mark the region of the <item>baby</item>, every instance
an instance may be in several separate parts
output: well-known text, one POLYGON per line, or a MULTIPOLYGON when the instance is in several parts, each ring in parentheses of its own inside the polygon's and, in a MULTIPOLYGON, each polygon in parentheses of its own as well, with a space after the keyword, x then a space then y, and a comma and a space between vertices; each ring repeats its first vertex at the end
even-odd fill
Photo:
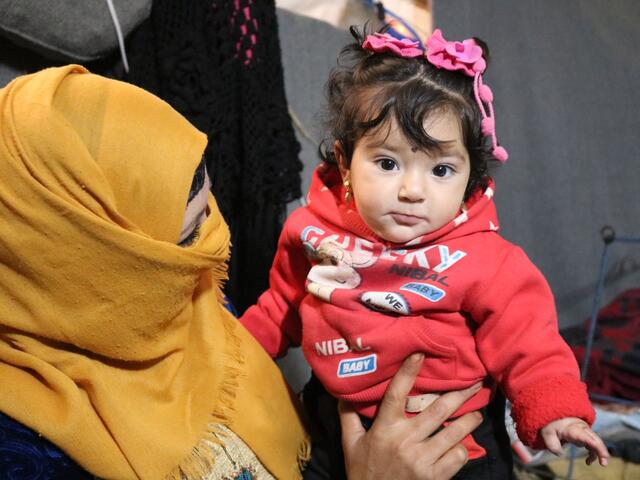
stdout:
MULTIPOLYGON (((270 276, 270 288, 240 319, 274 358, 283 355, 290 345, 300 345, 318 380, 332 396, 351 402, 366 423, 376 415, 383 392, 404 358, 416 351, 426 356, 406 409, 409 414, 421 411, 443 391, 462 389, 484 379, 484 387, 455 414, 485 409, 496 386, 511 400, 519 436, 527 445, 560 453, 564 441, 588 448, 587 463, 607 464, 608 453, 601 439, 589 428, 595 417, 572 352, 559 335, 553 297, 545 279, 521 249, 501 237, 493 198, 495 187, 487 172, 488 160, 507 161, 507 151, 497 144, 491 90, 483 81, 487 57, 486 46, 476 39, 448 42, 437 29, 427 41, 425 51, 415 42, 379 33, 363 37, 353 28, 357 42, 346 47, 327 84, 332 138, 313 176, 306 206, 295 211, 285 224, 270 276)), ((487 454, 505 444, 488 420, 464 442, 472 460, 456 478, 494 478, 496 459, 487 454)), ((327 444, 339 445, 337 438, 327 444)))

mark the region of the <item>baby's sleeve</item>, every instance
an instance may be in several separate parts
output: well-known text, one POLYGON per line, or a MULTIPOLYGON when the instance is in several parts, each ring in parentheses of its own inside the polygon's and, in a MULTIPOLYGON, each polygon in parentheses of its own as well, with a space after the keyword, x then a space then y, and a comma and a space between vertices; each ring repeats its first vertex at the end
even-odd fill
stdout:
POLYGON ((476 340, 479 356, 493 378, 497 381, 512 404, 512 413, 520 439, 526 444, 534 448, 545 448, 539 432, 546 425, 554 420, 567 417, 578 417, 592 425, 595 415, 587 394, 585 384, 580 381, 579 369, 574 355, 559 333, 555 305, 552 293, 544 277, 519 247, 511 247, 486 289, 476 294, 472 300, 474 307, 470 313, 479 325, 476 331, 476 340))
POLYGON ((286 354, 287 349, 291 346, 299 346, 301 342, 301 325, 298 313, 298 307, 305 294, 305 279, 310 266, 290 218, 285 224, 279 239, 277 251, 269 275, 269 289, 260 296, 256 304, 252 306, 241 316, 240 321, 259 342, 272 358, 277 358, 286 354))

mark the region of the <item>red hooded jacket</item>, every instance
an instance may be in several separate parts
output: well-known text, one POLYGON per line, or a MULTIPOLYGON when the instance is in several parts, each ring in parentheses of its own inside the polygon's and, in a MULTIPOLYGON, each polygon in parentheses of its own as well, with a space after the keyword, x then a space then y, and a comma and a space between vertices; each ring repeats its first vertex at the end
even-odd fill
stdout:
MULTIPOLYGON (((467 209, 446 226, 401 246, 383 241, 366 226, 352 204, 345 204, 343 187, 337 168, 323 163, 314 172, 307 206, 292 212, 284 227, 270 275, 270 287, 240 319, 273 358, 284 355, 290 345, 300 345, 313 371, 332 395, 352 402, 361 415, 373 416, 389 382, 407 356, 414 352, 424 352, 425 359, 412 394, 462 389, 490 376, 499 384, 510 401, 520 439, 529 446, 545 448, 538 431, 551 421, 566 417, 579 417, 591 424, 595 417, 573 353, 559 335, 553 297, 546 280, 521 249, 499 236, 492 184, 483 192, 479 191, 467 202, 467 209)), ((456 416, 486 406, 491 396, 491 382, 484 381, 486 386, 456 412, 456 416)))

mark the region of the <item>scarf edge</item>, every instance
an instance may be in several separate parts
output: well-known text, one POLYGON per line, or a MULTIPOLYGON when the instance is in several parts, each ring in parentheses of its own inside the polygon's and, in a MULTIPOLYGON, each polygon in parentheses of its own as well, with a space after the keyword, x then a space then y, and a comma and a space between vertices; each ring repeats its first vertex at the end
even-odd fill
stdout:
POLYGON ((217 403, 210 415, 210 420, 200 438, 191 450, 165 478, 165 480, 206 479, 215 464, 215 453, 206 443, 221 443, 219 435, 223 432, 218 426, 229 427, 234 413, 236 413, 235 402, 239 385, 238 378, 244 374, 245 360, 241 347, 241 339, 236 333, 236 324, 228 315, 222 315, 222 321, 227 341, 224 352, 225 365, 221 382, 218 391, 217 403))

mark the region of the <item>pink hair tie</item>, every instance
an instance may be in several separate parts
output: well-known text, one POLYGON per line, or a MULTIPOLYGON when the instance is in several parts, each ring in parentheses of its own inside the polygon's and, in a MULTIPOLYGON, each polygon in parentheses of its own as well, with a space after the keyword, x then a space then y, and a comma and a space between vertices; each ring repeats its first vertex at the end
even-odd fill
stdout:
POLYGON ((419 46, 419 42, 410 40, 405 38, 401 39, 396 38, 387 33, 376 33, 372 35, 367 35, 362 45, 362 48, 377 53, 381 53, 388 52, 404 58, 414 58, 424 55, 424 51, 419 46))

